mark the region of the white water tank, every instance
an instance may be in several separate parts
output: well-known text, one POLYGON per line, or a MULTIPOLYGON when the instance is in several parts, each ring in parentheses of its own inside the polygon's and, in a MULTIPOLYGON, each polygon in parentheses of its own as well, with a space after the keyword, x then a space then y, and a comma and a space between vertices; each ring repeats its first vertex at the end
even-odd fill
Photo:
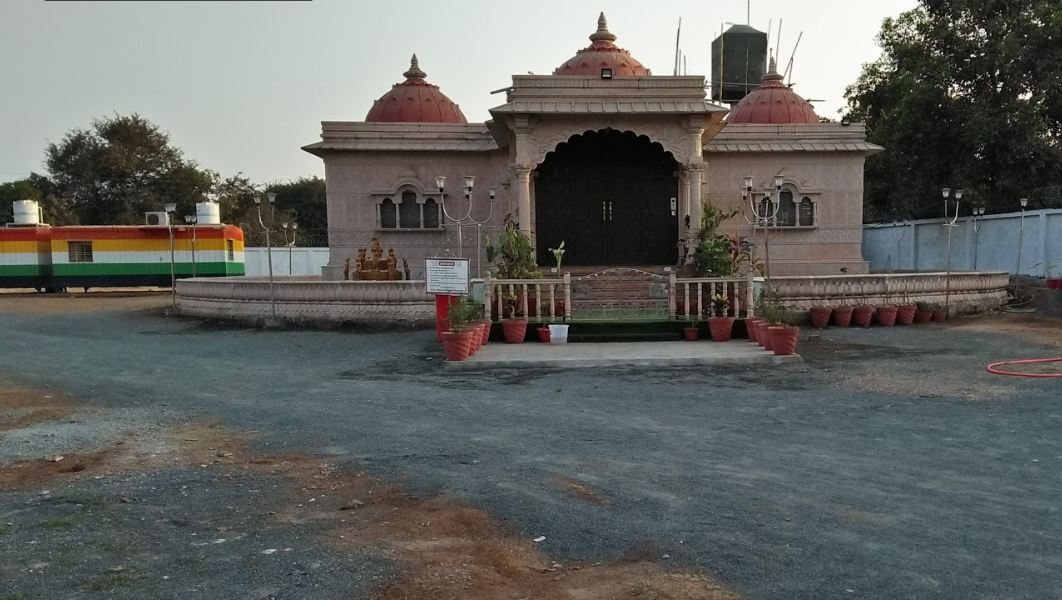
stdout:
POLYGON ((37 225, 41 224, 41 219, 40 210, 37 202, 32 200, 18 200, 13 202, 13 221, 15 225, 37 225))
POLYGON ((220 207, 218 203, 209 201, 196 203, 197 225, 216 225, 221 224, 220 213, 220 207))

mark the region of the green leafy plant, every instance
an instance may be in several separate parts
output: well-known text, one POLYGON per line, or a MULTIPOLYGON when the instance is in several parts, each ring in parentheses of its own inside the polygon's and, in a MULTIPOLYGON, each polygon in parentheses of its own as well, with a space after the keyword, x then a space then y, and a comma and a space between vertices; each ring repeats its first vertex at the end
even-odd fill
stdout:
POLYGON ((477 316, 477 310, 481 309, 482 305, 462 296, 449 306, 448 311, 448 319, 451 331, 462 331, 468 328, 477 316))
POLYGON ((770 323, 782 323, 788 315, 788 309, 782 302, 780 297, 776 294, 763 292, 758 299, 755 306, 756 314, 770 323))
POLYGON ((535 249, 529 237, 512 221, 511 217, 506 217, 504 228, 495 241, 488 241, 485 247, 488 262, 495 264, 495 275, 501 279, 531 279, 543 277, 537 266, 535 255, 535 249))
POLYGON ((725 296, 716 294, 718 295, 713 296, 711 300, 711 305, 714 317, 725 317, 729 308, 729 300, 725 296))

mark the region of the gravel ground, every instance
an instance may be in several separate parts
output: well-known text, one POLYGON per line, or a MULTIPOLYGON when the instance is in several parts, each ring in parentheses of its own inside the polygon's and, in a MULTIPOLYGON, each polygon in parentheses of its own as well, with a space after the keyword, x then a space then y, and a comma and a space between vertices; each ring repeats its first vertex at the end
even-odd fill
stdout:
MULTIPOLYGON (((1004 379, 983 371, 991 360, 1059 356, 1062 345, 1061 322, 1007 315, 912 328, 810 332, 800 344, 805 364, 751 368, 446 372, 431 332, 362 334, 339 331, 268 331, 215 327, 161 316, 168 297, 83 299, 74 313, 45 306, 51 299, 0 299, 0 327, 5 333, 0 379, 40 394, 69 396, 74 413, 0 433, 0 523, 0 598, 269 598, 455 597, 426 586, 415 595, 394 584, 418 569, 416 540, 341 544, 335 507, 317 517, 277 518, 307 510, 305 472, 325 463, 343 478, 363 473, 418 499, 444 498, 485 513, 507 542, 533 549, 561 565, 633 564, 710 577, 746 598, 1062 598, 1062 386, 1056 380, 1004 379), (254 457, 293 457, 291 469, 260 468, 254 457)), ((635 587, 615 598, 721 597, 635 587)), ((460 586, 436 571, 432 586, 460 586)), ((327 479, 331 488, 354 494, 340 479, 327 479)), ((531 592, 526 597, 578 597, 531 592)))

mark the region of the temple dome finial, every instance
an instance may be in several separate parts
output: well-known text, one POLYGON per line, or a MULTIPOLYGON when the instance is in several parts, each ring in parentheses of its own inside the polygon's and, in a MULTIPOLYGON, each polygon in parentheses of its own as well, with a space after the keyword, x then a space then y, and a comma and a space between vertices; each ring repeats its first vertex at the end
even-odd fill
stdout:
POLYGON ((598 21, 598 27, 597 31, 589 36, 589 39, 593 42, 597 42, 601 41, 608 42, 613 42, 618 38, 608 30, 607 20, 604 13, 601 11, 598 21))
POLYGON ((409 70, 402 74, 407 78, 426 78, 427 74, 419 68, 419 61, 415 52, 412 56, 409 70))

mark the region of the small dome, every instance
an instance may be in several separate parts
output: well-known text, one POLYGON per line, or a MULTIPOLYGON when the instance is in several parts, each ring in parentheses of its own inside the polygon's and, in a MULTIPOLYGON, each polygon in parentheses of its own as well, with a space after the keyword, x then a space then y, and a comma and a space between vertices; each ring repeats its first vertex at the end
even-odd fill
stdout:
POLYGON ((775 59, 771 58, 768 71, 764 77, 761 85, 747 95, 732 109, 727 118, 727 124, 816 124, 820 122, 811 104, 782 83, 783 78, 777 71, 775 59))
POLYGON ((375 102, 365 118, 365 122, 412 122, 435 123, 468 123, 459 107, 439 90, 438 86, 425 82, 426 73, 419 68, 418 58, 413 54, 410 69, 404 73, 405 81, 394 85, 392 89, 375 102))
POLYGON ((606 18, 602 11, 599 17, 597 31, 589 37, 593 44, 581 50, 572 58, 563 64, 554 71, 554 75, 600 76, 602 68, 611 68, 613 77, 633 77, 648 76, 652 73, 638 61, 632 57, 628 51, 618 47, 613 42, 618 38, 608 30, 606 18))

